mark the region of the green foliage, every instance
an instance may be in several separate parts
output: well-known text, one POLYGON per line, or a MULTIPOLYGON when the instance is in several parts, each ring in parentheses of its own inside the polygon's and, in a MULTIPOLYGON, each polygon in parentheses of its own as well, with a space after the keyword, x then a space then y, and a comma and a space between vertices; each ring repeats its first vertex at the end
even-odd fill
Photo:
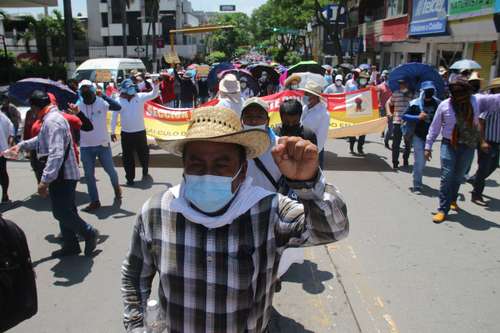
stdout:
POLYGON ((213 51, 223 52, 226 56, 226 58, 232 58, 237 56, 237 50, 242 47, 248 46, 253 44, 252 35, 250 29, 250 19, 245 13, 233 13, 229 14, 219 14, 213 23, 223 25, 234 25, 233 29, 220 30, 211 34, 209 38, 209 44, 213 51))
POLYGON ((223 52, 217 51, 213 51, 215 52, 212 52, 206 57, 205 62, 209 64, 218 63, 223 62, 226 58, 226 54, 223 52))
POLYGON ((302 58, 298 52, 292 51, 293 52, 288 52, 284 57, 284 61, 287 66, 293 65, 298 63, 303 60, 302 59, 302 58))

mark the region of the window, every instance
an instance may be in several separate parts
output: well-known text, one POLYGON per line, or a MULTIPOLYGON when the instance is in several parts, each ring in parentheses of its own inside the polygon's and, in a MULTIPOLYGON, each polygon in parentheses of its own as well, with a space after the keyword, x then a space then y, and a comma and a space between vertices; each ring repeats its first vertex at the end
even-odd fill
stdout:
POLYGON ((116 46, 122 45, 122 36, 113 36, 112 39, 113 45, 116 46))
POLYGON ((108 13, 101 13, 101 17, 102 27, 108 27, 108 13))
POLYGON ((113 23, 121 23, 121 12, 122 0, 112 0, 111 2, 112 22, 113 23))
POLYGON ((108 46, 110 45, 109 41, 109 37, 107 36, 102 37, 103 39, 103 44, 104 46, 108 46))
POLYGON ((400 16, 408 13, 408 11, 407 0, 388 0, 387 5, 387 17, 391 17, 400 16))
POLYGON ((103 3, 107 4, 108 2, 108 0, 100 0, 100 3, 103 3))

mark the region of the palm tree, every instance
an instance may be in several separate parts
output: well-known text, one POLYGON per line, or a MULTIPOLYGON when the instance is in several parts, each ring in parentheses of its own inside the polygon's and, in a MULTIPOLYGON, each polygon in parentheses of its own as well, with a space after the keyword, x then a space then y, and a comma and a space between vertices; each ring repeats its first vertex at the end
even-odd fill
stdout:
POLYGON ((18 39, 23 40, 23 41, 26 51, 26 53, 30 54, 31 53, 31 49, 30 42, 35 38, 35 34, 30 30, 28 29, 24 31, 24 32, 20 34, 20 38, 18 39))

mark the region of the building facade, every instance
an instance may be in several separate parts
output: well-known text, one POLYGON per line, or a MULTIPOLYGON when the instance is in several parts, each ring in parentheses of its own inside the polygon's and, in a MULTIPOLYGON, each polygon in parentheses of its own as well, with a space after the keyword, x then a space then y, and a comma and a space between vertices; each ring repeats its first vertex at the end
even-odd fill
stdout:
MULTIPOLYGON (((153 24, 150 18, 153 9, 148 7, 150 3, 143 0, 133 1, 126 11, 127 21, 127 57, 133 57, 144 58, 151 57, 152 51, 152 25, 156 24, 156 35, 157 55, 158 59, 169 49, 169 30, 187 27, 195 27, 201 25, 200 12, 193 11, 190 1, 186 0, 161 0, 159 7, 159 21, 153 24)), ((122 37, 121 0, 87 0, 87 5, 89 24, 88 34, 89 38, 89 54, 90 58, 103 57, 123 57, 122 37)), ((192 35, 175 35, 175 50, 179 56, 189 59, 194 58, 198 52, 200 36, 192 35)))

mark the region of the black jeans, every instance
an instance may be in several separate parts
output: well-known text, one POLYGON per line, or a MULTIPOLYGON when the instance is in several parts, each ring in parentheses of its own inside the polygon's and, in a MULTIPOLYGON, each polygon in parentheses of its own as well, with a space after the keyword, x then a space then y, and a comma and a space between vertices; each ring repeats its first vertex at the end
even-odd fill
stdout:
POLYGON ((356 142, 357 141, 358 142, 357 147, 358 151, 359 151, 363 149, 364 142, 365 144, 366 135, 362 135, 356 140, 356 137, 349 137, 350 150, 353 150, 356 142))
POLYGON ((8 198, 9 176, 7 172, 7 159, 4 157, 0 157, 0 184, 2 188, 2 201, 4 201, 8 200, 8 198))
POLYGON ((490 142, 491 148, 487 154, 480 149, 478 149, 478 169, 474 178, 474 186, 473 195, 480 196, 482 195, 484 190, 485 184, 485 180, 495 171, 499 164, 500 150, 500 143, 494 143, 490 142))
MULTIPOLYGON (((401 128, 401 124, 394 124, 393 126, 393 130, 392 153, 392 159, 393 165, 399 165, 400 147, 402 139, 403 141, 403 136, 401 128)), ((404 141, 405 146, 404 148, 403 157, 404 161, 408 161, 411 151, 411 142, 409 141, 405 138, 404 141)))
POLYGON ((79 248, 79 245, 77 235, 81 235, 84 239, 88 239, 92 234, 93 228, 80 217, 77 210, 75 199, 77 180, 56 180, 49 184, 49 194, 51 201, 53 215, 56 220, 58 220, 63 240, 63 247, 74 248, 79 248))
POLYGON ((135 161, 134 152, 136 152, 143 170, 142 172, 143 176, 148 175, 149 153, 149 149, 147 141, 146 131, 142 131, 138 132, 130 133, 125 132, 121 132, 122 157, 123 165, 125 170, 126 176, 127 181, 134 181, 135 177, 135 161))

